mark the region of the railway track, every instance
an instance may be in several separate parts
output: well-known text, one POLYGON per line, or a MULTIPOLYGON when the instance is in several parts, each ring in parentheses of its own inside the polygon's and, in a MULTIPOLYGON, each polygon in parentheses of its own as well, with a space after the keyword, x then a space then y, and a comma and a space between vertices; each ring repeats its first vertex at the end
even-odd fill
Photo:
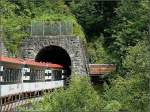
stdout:
POLYGON ((0 107, 0 112, 15 112, 17 111, 17 107, 22 105, 23 106, 27 107, 25 106, 28 105, 34 102, 35 101, 40 101, 43 97, 45 94, 50 93, 54 91, 54 89, 48 89, 46 90, 34 91, 21 93, 7 96, 0 98, 0 103, 1 109, 0 107))

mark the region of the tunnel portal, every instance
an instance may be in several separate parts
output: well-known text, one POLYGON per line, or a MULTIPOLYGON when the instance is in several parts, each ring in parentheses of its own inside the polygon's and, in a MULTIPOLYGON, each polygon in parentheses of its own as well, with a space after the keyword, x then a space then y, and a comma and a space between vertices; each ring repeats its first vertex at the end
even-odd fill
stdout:
POLYGON ((86 49, 85 43, 78 37, 70 35, 63 35, 51 36, 31 35, 31 37, 30 38, 26 38, 22 41, 20 53, 20 56, 25 59, 33 59, 36 61, 41 62, 39 61, 61 64, 69 71, 73 71, 71 72, 80 75, 87 75, 88 73, 87 69, 88 67, 88 61, 86 56, 86 52, 85 47, 86 49))
POLYGON ((58 64, 62 65, 67 72, 67 75, 70 76, 71 74, 71 60, 69 55, 66 50, 58 46, 52 45, 45 47, 41 49, 38 53, 35 58, 35 61, 40 62, 45 62, 58 64))

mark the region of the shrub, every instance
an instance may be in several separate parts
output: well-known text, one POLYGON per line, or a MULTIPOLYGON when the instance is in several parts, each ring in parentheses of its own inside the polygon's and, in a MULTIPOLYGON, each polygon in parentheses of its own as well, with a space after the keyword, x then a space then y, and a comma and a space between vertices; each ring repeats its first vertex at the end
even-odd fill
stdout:
POLYGON ((121 109, 121 105, 118 101, 114 100, 113 100, 109 103, 108 103, 104 109, 105 110, 111 112, 117 112, 121 109))
POLYGON ((104 97, 106 101, 108 106, 106 106, 107 108, 111 107, 112 104, 110 103, 109 105, 109 101, 114 101, 114 100, 120 103, 122 107, 120 108, 123 109, 128 110, 128 112, 148 112, 149 100, 149 79, 148 75, 149 69, 149 51, 148 47, 146 43, 141 41, 137 45, 133 47, 129 47, 127 50, 127 55, 123 63, 124 67, 126 70, 126 76, 122 77, 118 76, 118 78, 113 80, 110 88, 107 88, 104 94, 104 97))
POLYGON ((96 91, 94 90, 89 81, 89 78, 82 76, 77 75, 73 75, 71 79, 71 82, 68 88, 64 90, 63 88, 61 89, 56 90, 50 94, 49 94, 45 96, 44 100, 41 101, 34 104, 33 103, 33 108, 30 110, 27 111, 38 111, 55 112, 101 112, 101 111, 103 107, 103 102, 100 98, 96 91))

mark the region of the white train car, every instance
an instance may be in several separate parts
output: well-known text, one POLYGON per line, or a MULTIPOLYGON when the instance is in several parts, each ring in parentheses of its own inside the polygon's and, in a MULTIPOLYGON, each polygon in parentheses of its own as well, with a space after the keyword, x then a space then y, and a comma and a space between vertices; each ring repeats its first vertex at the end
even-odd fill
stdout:
POLYGON ((50 90, 57 88, 63 87, 64 85, 63 75, 64 73, 63 66, 62 66, 58 64, 46 63, 36 62, 32 60, 25 60, 16 58, 0 57, 0 96, 1 98, 5 97, 10 96, 32 92, 50 90))

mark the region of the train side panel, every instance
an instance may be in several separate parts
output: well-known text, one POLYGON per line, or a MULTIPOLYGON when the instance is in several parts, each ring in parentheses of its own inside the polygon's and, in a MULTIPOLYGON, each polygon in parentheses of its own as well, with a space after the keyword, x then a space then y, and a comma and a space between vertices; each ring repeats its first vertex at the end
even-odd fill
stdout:
POLYGON ((8 95, 12 95, 25 92, 29 92, 42 90, 51 89, 59 88, 64 86, 64 81, 62 80, 57 80, 59 81, 55 81, 39 82, 25 83, 6 85, 1 85, 1 92, 0 90, 1 94, 0 92, 1 97, 8 96, 8 95))

